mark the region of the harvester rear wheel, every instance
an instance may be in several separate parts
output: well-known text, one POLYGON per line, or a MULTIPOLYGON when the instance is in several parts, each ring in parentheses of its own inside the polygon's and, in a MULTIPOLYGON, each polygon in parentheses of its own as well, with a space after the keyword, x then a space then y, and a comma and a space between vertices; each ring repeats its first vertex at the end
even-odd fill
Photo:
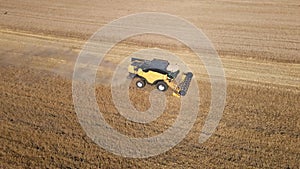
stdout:
POLYGON ((145 80, 141 79, 139 79, 136 81, 136 85, 138 88, 142 88, 145 87, 146 83, 145 80))

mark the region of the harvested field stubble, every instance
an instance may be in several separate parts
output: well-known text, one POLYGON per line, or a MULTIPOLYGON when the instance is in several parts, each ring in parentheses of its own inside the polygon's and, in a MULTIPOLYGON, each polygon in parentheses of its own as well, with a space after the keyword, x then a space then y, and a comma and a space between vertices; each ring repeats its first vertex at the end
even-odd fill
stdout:
MULTIPOLYGON (((201 145, 197 142, 198 137, 209 106, 209 100, 203 99, 201 105, 201 111, 195 125, 185 139, 173 149, 161 155, 145 159, 129 159, 116 156, 99 147, 89 138, 85 134, 77 120, 72 103, 71 94, 71 84, 70 80, 62 78, 46 71, 38 71, 24 67, 22 72, 14 66, 3 66, 1 70, 1 91, 1 96, 8 99, 1 99, 1 143, 1 167, 20 166, 77 167, 118 167, 139 167, 167 166, 180 167, 196 166, 217 167, 221 165, 231 167, 237 166, 252 167, 298 167, 299 151, 299 125, 300 117, 298 112, 300 99, 299 93, 282 91, 277 89, 233 84, 229 83, 227 97, 228 102, 218 129, 208 142, 201 145), (35 77, 35 81, 26 82, 17 80, 21 76, 26 79, 35 77)), ((165 117, 151 125, 131 124, 119 118, 109 100, 110 91, 104 86, 99 88, 102 92, 101 97, 109 98, 102 101, 98 100, 100 108, 105 105, 104 114, 109 123, 125 134, 135 137, 142 137, 163 132, 165 125, 172 124, 173 114, 164 114, 165 117)), ((204 93, 209 84, 202 83, 200 90, 204 93)))
MULTIPOLYGON (((300 4, 297 0, 281 1, 241 1, 237 0, 195 1, 118 1, 104 1, 92 0, 88 2, 75 0, 33 1, 0 1, 0 134, 0 168, 170 168, 300 168, 300 69, 299 44, 300 4), (110 153, 93 142, 83 130, 76 115, 72 95, 72 75, 77 56, 88 38, 102 26, 113 20, 126 15, 145 11, 169 13, 184 18, 202 29, 215 47, 222 60, 227 82, 226 107, 217 129, 206 143, 198 144, 198 138, 207 116, 210 107, 211 91, 209 77, 202 62, 194 60, 198 57, 186 46, 176 40, 158 35, 148 34, 129 38, 116 45, 107 55, 98 68, 95 91, 99 107, 106 121, 119 132, 132 137, 144 138, 162 133, 171 126, 177 118, 179 109, 178 100, 171 96, 171 91, 165 92, 168 103, 165 112, 156 120, 148 124, 134 123, 121 116, 112 102, 111 90, 109 81, 118 63, 133 53, 142 49, 157 48, 170 51, 183 60, 194 73, 199 89, 200 105, 197 119, 193 127, 184 140, 170 150, 157 156, 143 159, 125 158, 110 153)), ((130 98, 137 110, 146 111, 150 105, 148 97, 154 86, 148 86, 142 90, 135 89, 133 81, 130 87, 130 98)), ((107 35, 109 44, 112 35, 107 35)))

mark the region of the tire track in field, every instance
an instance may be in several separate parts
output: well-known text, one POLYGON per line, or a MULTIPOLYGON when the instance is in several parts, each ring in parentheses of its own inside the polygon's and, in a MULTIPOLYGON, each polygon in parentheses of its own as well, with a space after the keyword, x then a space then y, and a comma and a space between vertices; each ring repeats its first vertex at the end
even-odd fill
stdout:
MULTIPOLYGON (((299 91, 300 77, 300 64, 292 63, 288 63, 268 62, 256 60, 248 60, 236 58, 222 58, 223 65, 225 70, 227 81, 239 81, 243 83, 247 81, 253 83, 257 83, 272 84, 294 88, 299 91)), ((35 55, 34 52, 28 53, 28 56, 22 56, 25 57, 32 57, 30 61, 30 66, 42 69, 53 69, 65 66, 66 70, 59 70, 63 74, 68 74, 69 77, 72 73, 72 67, 75 63, 76 57, 73 56, 71 60, 65 59, 64 55, 59 56, 59 52, 63 51, 62 48, 66 49, 75 48, 73 55, 79 52, 81 47, 85 42, 77 39, 75 39, 58 37, 34 34, 25 32, 18 32, 10 30, 5 30, 1 29, 0 33, 3 38, 0 41, 3 44, 11 44, 15 43, 16 47, 20 47, 16 43, 30 44, 24 48, 29 48, 39 44, 39 48, 44 48, 48 51, 52 49, 57 51, 57 57, 47 56, 47 54, 43 55, 44 56, 35 55), (53 65, 48 67, 47 65, 53 65)), ((6 57, 14 56, 17 58, 22 55, 22 48, 17 52, 13 50, 6 52, 6 57)), ((129 46, 124 46, 115 53, 120 53, 126 51, 129 46)), ((199 65, 188 65, 192 67, 199 67, 199 65)), ((11 60, 9 64, 15 64, 11 60)), ((194 72, 197 73, 203 74, 203 72, 194 72)), ((33 49, 25 49, 29 51, 33 49)), ((7 49, 3 49, 4 52, 7 49)))

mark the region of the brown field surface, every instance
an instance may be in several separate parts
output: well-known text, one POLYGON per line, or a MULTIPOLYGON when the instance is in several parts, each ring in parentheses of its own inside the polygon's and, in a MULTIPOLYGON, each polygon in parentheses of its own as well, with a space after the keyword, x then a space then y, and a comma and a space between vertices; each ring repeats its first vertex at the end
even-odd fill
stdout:
MULTIPOLYGON (((36 1, 0 0, 0 148, 0 168, 300 168, 300 11, 300 2, 296 0, 280 1, 244 1, 240 0, 190 1, 100 1, 94 0, 86 1, 68 0, 36 1), (227 86, 226 104, 222 119, 213 135, 203 144, 198 144, 198 138, 209 110, 211 89, 208 75, 203 65, 194 62, 195 55, 190 49, 173 39, 152 35, 132 37, 116 45, 107 55, 107 59, 99 67, 97 76, 99 84, 96 89, 97 102, 107 122, 119 132, 132 137, 145 137, 157 135, 169 128, 175 121, 179 107, 178 99, 171 96, 171 92, 167 90, 168 105, 164 113, 155 121, 148 124, 133 123, 121 116, 113 105, 110 88, 107 83, 120 60, 141 49, 157 47, 170 51, 183 59, 194 72, 199 89, 201 102, 196 122, 184 140, 170 150, 157 156, 140 159, 117 156, 98 146, 86 135, 77 118, 72 98, 72 73, 77 56, 90 36, 102 26, 120 17, 139 12, 164 12, 179 16, 193 23, 205 33, 215 47, 222 60, 226 76, 227 86)), ((132 83, 130 94, 131 100, 138 110, 147 110, 150 105, 148 97, 153 86, 148 86, 143 90, 137 90, 132 83)))

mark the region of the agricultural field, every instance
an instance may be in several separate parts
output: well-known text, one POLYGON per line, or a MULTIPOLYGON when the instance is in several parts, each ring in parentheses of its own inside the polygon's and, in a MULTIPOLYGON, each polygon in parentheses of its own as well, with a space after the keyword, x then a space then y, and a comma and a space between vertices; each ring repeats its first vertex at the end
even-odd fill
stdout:
MULTIPOLYGON (((105 1, 92 0, 88 1, 66 0, 38 1, 0 0, 0 150, 0 168, 300 168, 300 18, 300 2, 295 0, 281 1, 244 1, 240 0, 190 1, 105 1), (203 63, 195 62, 196 55, 191 49, 174 39, 150 34, 131 37, 117 44, 109 51, 97 70, 95 94, 99 108, 107 123, 119 132, 130 137, 143 138, 154 136, 163 133, 175 122, 180 110, 180 100, 172 95, 169 89, 165 94, 168 103, 162 115, 153 122, 146 124, 132 122, 122 116, 114 106, 110 81, 118 64, 125 58, 140 50, 157 48, 171 52, 183 60, 193 71, 199 91, 200 102, 199 109, 195 123, 184 139, 167 152, 147 158, 132 158, 116 155, 97 145, 85 132, 79 122, 75 109, 72 93, 72 78, 77 57, 90 37, 103 26, 121 17, 140 12, 159 12, 168 13, 183 18, 202 30, 214 46, 222 61, 226 80, 226 102, 223 115, 216 130, 208 140, 201 144, 197 141, 208 114, 211 102, 211 82, 203 63)), ((138 111, 146 111, 151 105, 149 98, 154 87, 149 85, 142 90, 136 88, 133 80, 129 88, 130 101, 138 111)), ((107 34, 107 44, 114 36, 107 34)))

